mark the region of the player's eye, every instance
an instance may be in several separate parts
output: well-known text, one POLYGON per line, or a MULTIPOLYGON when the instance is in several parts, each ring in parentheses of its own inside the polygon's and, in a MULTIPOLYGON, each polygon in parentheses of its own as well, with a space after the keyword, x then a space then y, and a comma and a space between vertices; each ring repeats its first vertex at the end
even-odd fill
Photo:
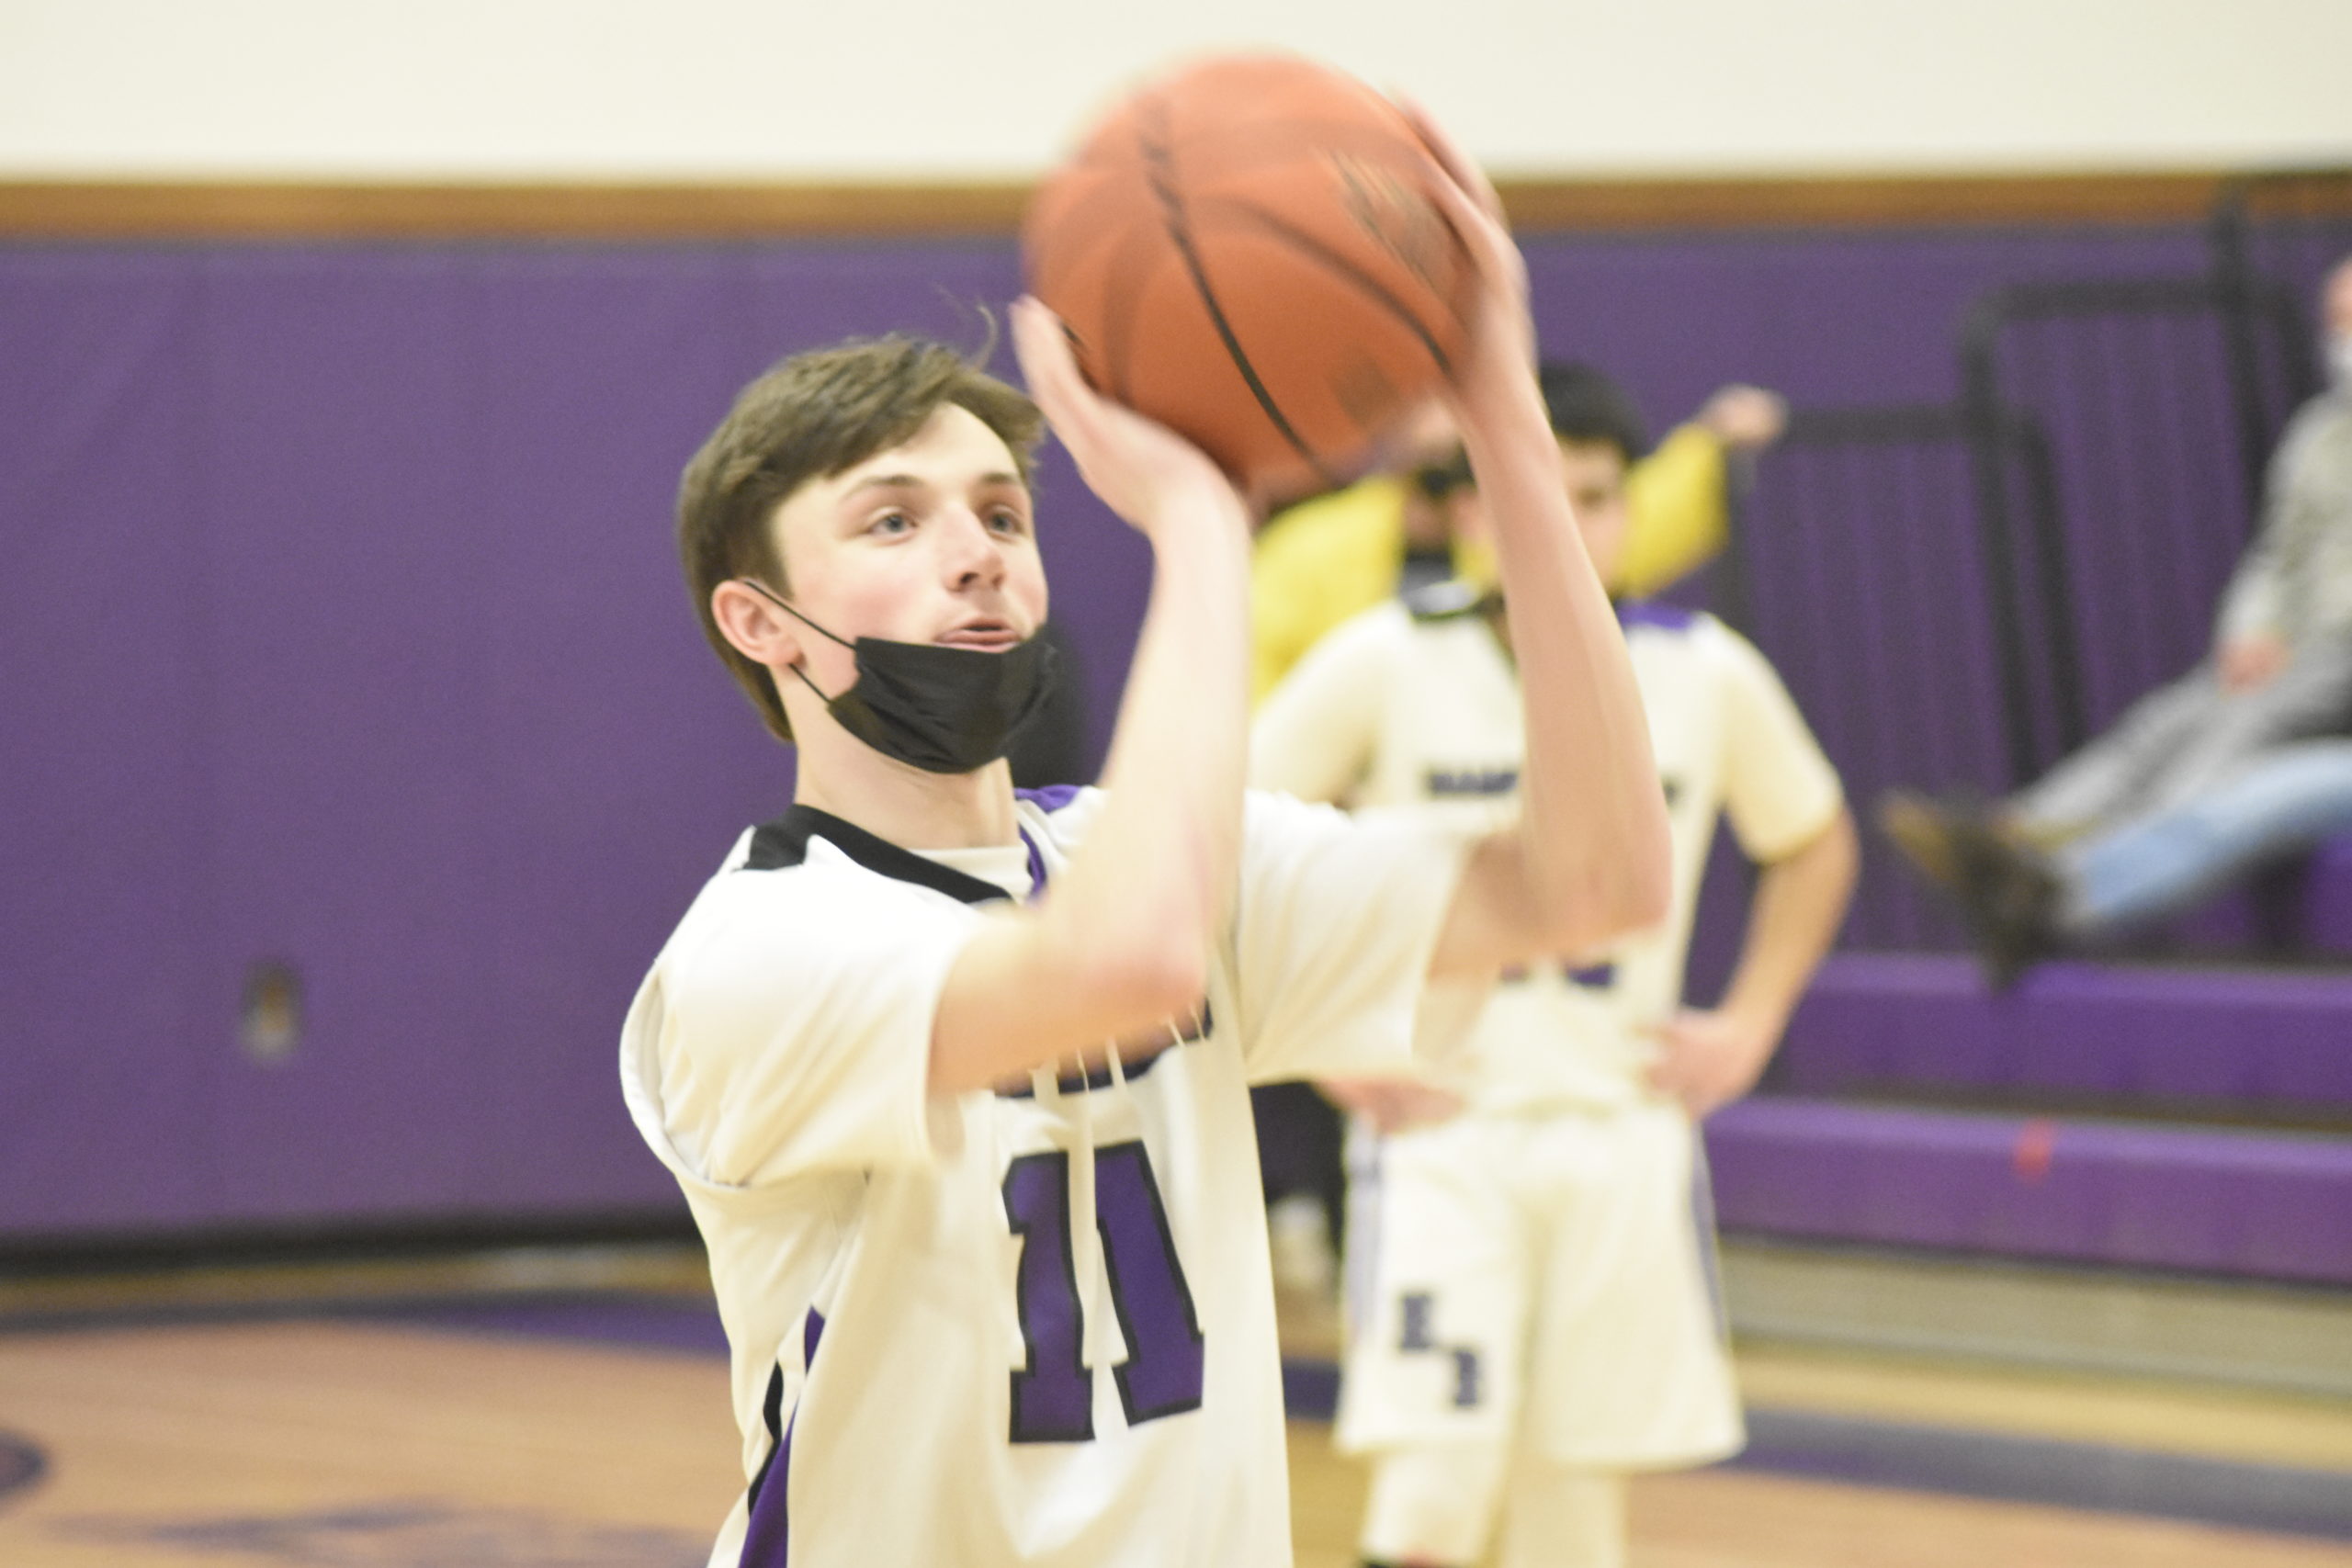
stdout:
POLYGON ((878 514, 868 526, 868 533, 884 535, 900 535, 911 531, 914 525, 912 518, 904 511, 893 510, 878 514))
POLYGON ((1009 507, 1000 507, 991 510, 988 517, 989 526, 997 533, 1009 536, 1018 536, 1026 531, 1027 525, 1025 517, 1016 510, 1009 507))

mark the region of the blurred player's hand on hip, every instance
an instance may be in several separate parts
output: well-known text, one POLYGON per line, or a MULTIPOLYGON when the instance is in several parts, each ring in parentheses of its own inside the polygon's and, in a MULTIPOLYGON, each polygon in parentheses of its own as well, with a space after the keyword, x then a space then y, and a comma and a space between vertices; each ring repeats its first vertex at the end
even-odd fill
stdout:
POLYGON ((1062 321, 1035 299, 1023 298, 1011 307, 1012 338, 1026 382, 1057 438, 1070 454, 1088 487, 1122 519, 1157 543, 1164 528, 1202 517, 1225 519, 1246 530, 1251 512, 1228 477, 1195 446, 1164 426, 1102 396, 1087 384, 1078 367, 1062 321))
POLYGON ((1759 1077, 1781 1032, 1745 1016, 1723 1010, 1683 1010, 1655 1032, 1661 1050, 1648 1075, 1653 1089, 1679 1100, 1694 1118, 1702 1118, 1747 1093, 1759 1077))
POLYGON ((1336 1106, 1370 1122, 1380 1134, 1394 1134, 1444 1122, 1458 1114, 1465 1106, 1461 1095, 1418 1080, 1391 1078, 1327 1078, 1317 1080, 1316 1088, 1336 1106))

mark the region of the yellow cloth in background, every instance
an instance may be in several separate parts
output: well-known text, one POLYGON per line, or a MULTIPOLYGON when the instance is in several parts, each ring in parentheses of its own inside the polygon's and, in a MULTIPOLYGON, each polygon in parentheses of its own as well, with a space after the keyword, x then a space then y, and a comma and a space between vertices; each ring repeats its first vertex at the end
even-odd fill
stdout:
MULTIPOLYGON (((1336 626, 1396 593, 1405 555, 1404 518, 1408 479, 1382 475, 1292 508, 1271 520, 1256 539, 1252 566, 1252 698, 1261 699, 1313 644, 1336 626)), ((1680 426, 1627 474, 1629 523, 1613 593, 1636 599, 1652 595, 1720 554, 1729 535, 1724 452, 1716 436, 1697 424, 1680 426)), ((1457 576, 1491 576, 1492 567, 1457 543, 1453 558, 1457 576)))

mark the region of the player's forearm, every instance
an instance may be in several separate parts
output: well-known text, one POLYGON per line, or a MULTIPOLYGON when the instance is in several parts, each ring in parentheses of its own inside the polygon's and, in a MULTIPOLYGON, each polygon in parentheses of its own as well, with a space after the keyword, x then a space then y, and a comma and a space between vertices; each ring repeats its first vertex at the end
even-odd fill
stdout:
POLYGON ((1248 705, 1247 522, 1228 498, 1204 498, 1198 525, 1161 531, 1155 553, 1154 578, 1103 780, 1108 799, 1085 844, 1047 902, 1048 925, 1077 952, 1125 964, 1120 955, 1161 955, 1198 969, 1221 919, 1238 865, 1248 705))
POLYGON ((1776 1040, 1842 926, 1855 882, 1860 857, 1851 815, 1842 809, 1828 827, 1799 849, 1762 868, 1752 899, 1741 953, 1719 1010, 1746 1017, 1776 1040))
POLYGON ((952 1094, 1003 1082, 1187 1015, 1202 995, 1210 947, 1227 903, 1238 860, 1248 667, 1243 610, 1247 570, 1246 521, 1237 515, 1163 541, 1103 783, 1106 802, 1074 858, 1035 908, 999 913, 972 939, 952 972, 933 1025, 931 1089, 952 1094))
POLYGON ((1519 667, 1527 742, 1517 841, 1529 893, 1553 951, 1580 952, 1664 917, 1668 898, 1671 863, 1668 822, 1645 713, 1616 618, 1583 547, 1561 486, 1553 447, 1530 381, 1526 407, 1506 416, 1535 432, 1468 428, 1464 437, 1496 528, 1512 648, 1519 667))

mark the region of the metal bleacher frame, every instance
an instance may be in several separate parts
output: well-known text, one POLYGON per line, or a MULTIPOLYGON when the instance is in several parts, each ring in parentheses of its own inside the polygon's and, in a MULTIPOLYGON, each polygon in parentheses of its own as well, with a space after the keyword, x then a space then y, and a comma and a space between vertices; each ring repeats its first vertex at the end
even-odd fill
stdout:
POLYGON ((2266 457, 2276 435, 2262 415, 2277 363, 2259 345, 2289 340, 2303 330, 2298 304, 2290 290, 2267 278, 2203 276, 2075 279, 2028 282, 2000 288, 1978 299, 1963 321, 1959 348, 1963 407, 1973 454, 1985 554, 2007 590, 2036 598, 2048 613, 2036 618, 2012 605, 1999 625, 2014 779, 2029 780, 2090 738, 2080 638, 2065 609, 2076 603, 2067 561, 2067 520, 2062 511, 2053 444, 2004 358, 2003 345, 2013 334, 2036 325, 2106 326, 2118 322, 2211 319, 2223 337, 2232 416, 2245 458, 2249 517, 2259 497, 2266 457), (2054 729, 2036 738, 2038 701, 2054 712, 2054 729), (2037 694, 2030 671, 2042 671, 2046 691, 2037 694))
POLYGON ((2248 431, 2261 436, 2264 449, 2275 443, 2296 405, 2321 390, 2324 376, 2313 354, 2309 307, 2326 271, 2352 252, 2352 167, 2255 173, 2237 177, 2223 186, 2206 227, 2211 275, 2243 303, 2242 335, 2235 347, 2241 368, 2240 388, 2257 393, 2250 412, 2260 418, 2248 431), (2266 341, 2252 300, 2265 281, 2288 288, 2308 308, 2290 320, 2268 321, 2276 335, 2266 341), (2274 356, 2285 401, 2275 405, 2259 402, 2260 367, 2274 356))
MULTIPOLYGON (((1961 334, 1962 401, 1975 455, 1980 521, 1988 569, 2006 592, 2016 592, 2018 572, 2031 572, 2030 594, 2046 606, 2073 603, 2052 443, 2009 381, 1999 353, 2004 333, 2028 323, 2210 316, 2222 330, 2232 423, 2237 432, 2248 518, 2257 524, 2268 458, 2294 410, 2322 389, 2313 346, 2316 290, 2328 267, 2352 251, 2352 167, 2253 172, 2224 183, 2207 221, 2205 272, 2187 276, 2035 281, 2005 287, 1981 298, 1967 314, 1961 334)), ((2013 604, 1997 609, 2012 766, 2022 782, 2089 738, 2080 641, 2064 614, 2036 619, 2013 604), (2030 715, 2038 697, 2028 671, 2037 665, 2047 672, 2044 700, 2056 709, 2057 749, 2035 743, 2030 715)))
MULTIPOLYGON (((1957 342, 1961 392, 1955 402, 1795 411, 1783 438, 1760 466, 1770 498, 1749 494, 1756 470, 1735 470, 1735 508, 1743 517, 1762 504, 1807 505, 1813 499, 1795 493, 1805 463, 1902 468, 1928 447, 1965 466, 1973 514, 1951 523, 1973 528, 1989 635, 1974 680, 1996 694, 1995 759, 2011 786, 2035 777, 2090 737, 2093 722, 2061 478, 2067 456, 2002 358, 2003 335, 2036 322, 2199 320, 2190 332, 2218 331, 2226 412, 2213 414, 2235 434, 2248 519, 2256 523, 2268 457, 2292 412, 2321 388, 2312 303, 2327 266, 2352 251, 2352 168, 2250 173, 2224 183, 2204 226, 2204 268, 2184 276, 2025 281, 1981 296, 1965 317, 1957 342)), ((1806 635, 1801 617, 1759 616, 1756 587, 1770 567, 1747 526, 1735 526, 1735 546, 1714 573, 1711 597, 1726 619, 1793 652, 1806 635)), ((1900 946, 1936 938, 1939 919, 1891 894, 1885 911, 1900 946)), ((1908 721, 1896 712, 1873 717, 1870 745, 1891 743, 1882 730, 1908 721)), ((1882 570, 1910 570, 1917 565, 1890 556, 1882 570)), ((1902 781, 1933 785, 1952 782, 1928 777, 1902 781)))
MULTIPOLYGON (((2226 183, 2206 224, 2208 265, 2201 275, 2033 281, 2002 287, 1978 299, 1962 322, 1958 347, 1962 391, 1958 403, 1798 411, 1781 446, 1788 452, 1959 440, 1968 448, 2000 687, 2007 761, 2013 782, 2030 779, 2088 738, 2090 723, 2078 629, 2066 611, 2075 602, 2055 447, 2045 422, 2022 400, 2001 359, 2003 334, 2033 322, 2208 316, 2223 333, 2230 415, 2244 457, 2243 481, 2252 517, 2259 502, 2268 457, 2293 410, 2320 389, 2321 374, 2313 350, 2313 294, 2328 264, 2352 251, 2352 168, 2253 173, 2226 183)), ((1718 598, 1728 619, 1748 622, 1752 563, 1735 558, 1719 576, 1718 598)))

